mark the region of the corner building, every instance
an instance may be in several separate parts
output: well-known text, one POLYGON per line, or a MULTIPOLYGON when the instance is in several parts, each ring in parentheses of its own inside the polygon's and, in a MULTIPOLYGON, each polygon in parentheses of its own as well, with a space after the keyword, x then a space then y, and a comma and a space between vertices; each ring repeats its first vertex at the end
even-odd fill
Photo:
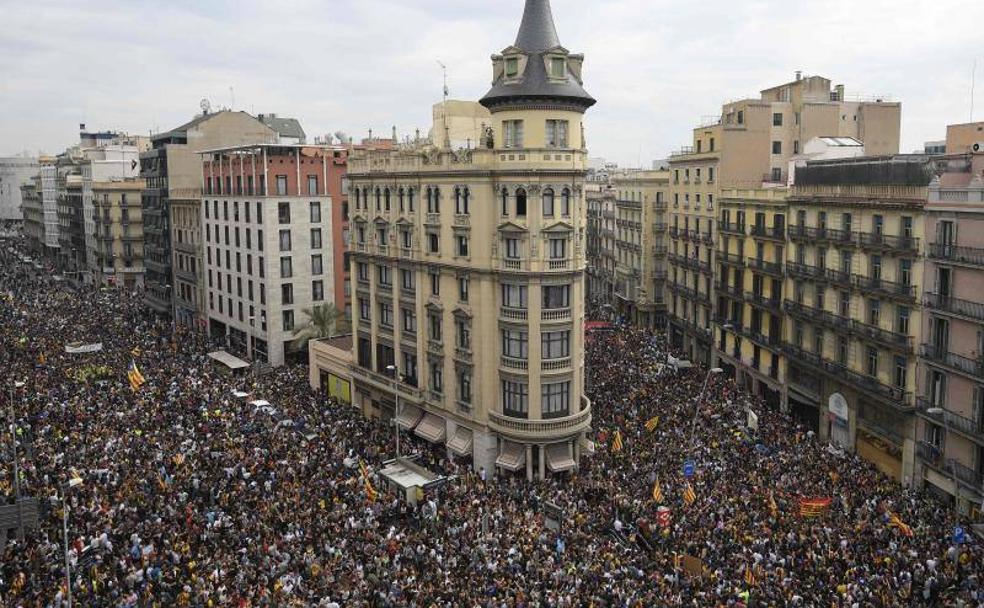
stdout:
POLYGON ((354 280, 352 380, 354 403, 368 415, 397 418, 403 427, 490 472, 516 472, 532 479, 576 468, 591 422, 591 406, 584 394, 583 332, 586 247, 586 208, 583 192, 587 161, 582 128, 583 113, 596 102, 582 89, 582 56, 572 54, 559 44, 548 0, 527 0, 517 42, 493 57, 493 86, 480 102, 491 114, 477 135, 478 147, 451 148, 444 142, 407 145, 398 150, 356 151, 350 158, 349 174, 352 209, 351 274, 354 280))

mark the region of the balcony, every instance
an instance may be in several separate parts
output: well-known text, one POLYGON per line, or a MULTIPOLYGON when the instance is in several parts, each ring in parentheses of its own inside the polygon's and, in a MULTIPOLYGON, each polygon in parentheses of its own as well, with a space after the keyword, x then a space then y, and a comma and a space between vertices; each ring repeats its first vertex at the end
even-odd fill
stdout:
POLYGON ((814 266, 793 262, 787 262, 786 265, 789 275, 793 277, 819 281, 824 281, 826 277, 825 269, 814 266))
POLYGON ((592 418, 590 401, 582 396, 582 410, 570 416, 545 420, 529 420, 510 417, 497 412, 488 412, 490 429, 497 434, 527 442, 547 441, 568 438, 590 430, 592 418))
POLYGON ((466 347, 456 346, 454 352, 455 358, 459 360, 464 362, 471 363, 473 358, 471 347, 466 347))
POLYGON ((855 287, 866 292, 879 294, 886 297, 900 299, 906 301, 911 301, 915 300, 915 290, 913 285, 898 283, 879 278, 857 275, 853 275, 852 281, 855 285, 855 287))
POLYGON ((668 232, 671 238, 676 239, 680 238, 681 231, 675 226, 673 226, 669 228, 668 232))
POLYGON ((439 226, 441 223, 441 217, 439 213, 425 213, 425 224, 432 226, 439 226))
POLYGON ((781 227, 767 227, 764 225, 752 225, 751 230, 751 236, 754 238, 781 242, 785 242, 785 230, 781 227))
POLYGON ((890 405, 898 411, 905 413, 911 412, 914 408, 912 394, 899 387, 883 384, 875 378, 852 370, 845 365, 831 361, 814 353, 806 351, 789 343, 785 343, 783 349, 787 356, 796 359, 798 363, 808 365, 828 376, 849 384, 860 391, 890 405))
POLYGON ((427 343, 427 352, 432 354, 439 355, 439 356, 443 355, 443 346, 442 342, 433 339, 429 339, 427 343))
POLYGON ((895 332, 888 330, 853 319, 851 321, 851 329, 855 333, 889 348, 905 352, 913 352, 913 340, 912 336, 895 332))
POLYGON ((500 318, 509 321, 526 321, 528 317, 528 309, 522 308, 524 309, 507 307, 502 307, 500 310, 500 318))
POLYGON ((658 257, 666 256, 668 250, 666 246, 654 245, 653 250, 655 256, 658 257))
POLYGON ((943 427, 957 432, 980 444, 984 445, 984 417, 976 420, 964 416, 944 408, 941 413, 931 413, 927 410, 935 407, 925 397, 918 397, 917 402, 920 415, 943 427))
POLYGON ((527 265, 525 260, 514 258, 503 258, 501 261, 501 265, 502 269, 506 270, 510 270, 519 271, 525 270, 527 265))
POLYGON ((700 242, 708 246, 713 246, 715 243, 713 235, 709 233, 700 233, 700 242))
POLYGON ((851 231, 822 227, 813 227, 802 225, 789 225, 788 233, 791 240, 796 241, 806 241, 811 243, 820 242, 830 243, 844 247, 855 247, 857 244, 857 234, 851 231))
POLYGON ((717 259, 720 263, 741 268, 745 266, 742 256, 735 254, 720 252, 717 253, 717 259))
POLYGON ((937 294, 927 292, 924 302, 924 305, 936 311, 943 312, 953 315, 967 318, 976 321, 984 322, 984 303, 971 301, 948 297, 937 294))
POLYGON ((861 232, 859 235, 862 249, 891 251, 896 254, 907 254, 916 255, 919 251, 919 239, 910 236, 890 235, 874 232, 861 232))
POLYGON ((947 351, 938 346, 930 344, 923 344, 920 349, 920 353, 924 358, 933 363, 947 368, 953 371, 970 376, 972 379, 977 380, 984 378, 984 358, 972 359, 947 351))
POLYGON ((667 227, 668 226, 664 223, 660 223, 658 222, 653 224, 653 231, 656 233, 661 233, 665 231, 667 227))
POLYGON ((523 371, 528 371, 529 363, 527 359, 521 359, 509 357, 503 355, 500 360, 500 366, 505 369, 523 371))
POLYGON ((970 266, 980 267, 984 267, 984 248, 979 248, 959 246, 949 244, 931 243, 929 250, 929 257, 940 260, 945 260, 953 263, 970 266))
POLYGON ((722 221, 718 221, 718 228, 719 232, 735 235, 746 236, 746 231, 744 224, 731 223, 722 221))
POLYGON ((551 372, 555 373, 559 372, 570 371, 572 359, 569 357, 564 358, 544 360, 541 361, 541 371, 546 372, 551 372))
POLYGON ((572 316, 571 308, 546 309, 541 310, 541 320, 546 321, 551 321, 555 322, 562 321, 567 321, 571 320, 572 316))
POLYGON ((567 259, 549 259, 548 262, 548 270, 569 270, 572 266, 572 261, 567 259))
POLYGON ((766 298, 763 294, 749 293, 745 293, 745 300, 751 304, 760 308, 766 309, 767 311, 777 313, 781 312, 782 306, 781 301, 776 298, 766 298))
POLYGON ((716 286, 717 293, 735 300, 744 300, 744 293, 742 288, 738 286, 730 286, 726 284, 717 283, 716 286))
POLYGON ((775 276, 780 278, 784 276, 783 269, 783 264, 780 262, 771 262, 764 260, 749 257, 747 260, 747 266, 751 269, 775 276))

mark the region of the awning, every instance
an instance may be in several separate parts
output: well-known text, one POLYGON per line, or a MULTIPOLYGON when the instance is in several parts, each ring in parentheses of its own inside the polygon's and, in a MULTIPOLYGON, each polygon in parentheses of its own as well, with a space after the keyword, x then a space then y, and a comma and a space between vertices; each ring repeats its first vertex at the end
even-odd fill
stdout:
POLYGON ((549 469, 554 472, 560 472, 570 470, 575 468, 576 464, 571 455, 571 448, 570 443, 563 443, 547 445, 545 448, 546 460, 546 464, 549 469))
POLYGON ((234 356, 225 351, 215 351, 208 354, 208 357, 226 366, 231 370, 236 370, 249 367, 249 363, 234 356))
POLYGON ((443 442, 446 436, 446 425, 444 419, 431 413, 426 413, 415 430, 415 434, 424 439, 433 443, 443 442))
POLYGON ((417 426, 424 414, 423 410, 416 406, 409 404, 401 403, 397 417, 398 422, 401 427, 409 430, 417 426))
POLYGON ((454 434, 448 442, 447 445, 451 452, 460 456, 472 456, 473 435, 472 431, 466 427, 459 425, 456 429, 454 434))
POLYGON ((526 451, 524 445, 507 441, 503 441, 499 455, 496 460, 496 465, 511 471, 516 471, 525 465, 526 459, 526 451))

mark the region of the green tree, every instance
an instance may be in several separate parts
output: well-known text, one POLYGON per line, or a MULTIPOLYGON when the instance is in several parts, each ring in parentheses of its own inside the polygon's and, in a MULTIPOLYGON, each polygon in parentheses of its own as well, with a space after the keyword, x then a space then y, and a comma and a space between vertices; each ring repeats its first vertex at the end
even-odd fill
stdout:
POLYGON ((301 311, 307 318, 307 323, 295 331, 294 338, 294 347, 299 349, 305 346, 309 340, 331 337, 337 332, 346 330, 348 325, 344 318, 344 313, 333 304, 322 304, 301 311))

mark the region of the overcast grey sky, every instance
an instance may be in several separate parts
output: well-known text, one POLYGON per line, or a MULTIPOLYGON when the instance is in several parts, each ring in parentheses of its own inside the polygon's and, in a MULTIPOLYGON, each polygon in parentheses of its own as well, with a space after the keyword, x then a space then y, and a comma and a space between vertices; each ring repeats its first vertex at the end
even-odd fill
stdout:
MULTIPOLYGON (((452 98, 476 100, 487 90, 491 76, 490 55, 513 43, 522 12, 521 0, 0 0, 0 155, 31 151, 57 152, 77 140, 77 125, 141 133, 172 128, 191 118, 205 97, 216 107, 231 105, 230 87, 234 87, 236 109, 299 117, 309 136, 342 130, 358 138, 373 131, 387 136, 394 124, 402 135, 430 127, 430 105, 441 98, 440 59, 448 65, 452 98)), ((648 162, 690 142, 690 128, 729 100, 757 95, 761 89, 791 80, 796 69, 846 84, 848 94, 883 95, 903 102, 903 152, 944 136, 946 124, 969 121, 972 64, 978 57, 977 119, 984 119, 984 1, 972 0, 749 0, 743 2, 660 0, 552 0, 560 40, 569 50, 586 54, 585 87, 599 102, 587 115, 589 152, 629 165, 648 162)))

